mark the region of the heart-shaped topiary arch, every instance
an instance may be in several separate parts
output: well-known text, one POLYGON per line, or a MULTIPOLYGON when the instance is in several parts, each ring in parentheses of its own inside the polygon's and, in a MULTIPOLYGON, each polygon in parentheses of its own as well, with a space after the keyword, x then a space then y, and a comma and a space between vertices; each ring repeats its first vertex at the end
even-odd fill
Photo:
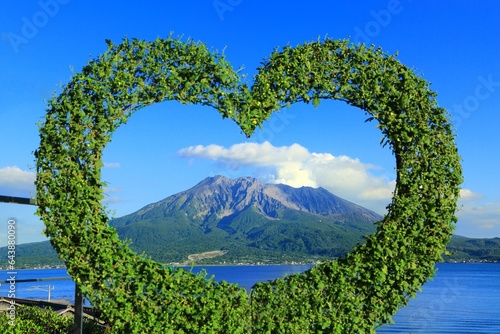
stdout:
POLYGON ((48 105, 46 118, 40 127, 40 146, 35 153, 37 160, 37 194, 38 212, 46 226, 46 234, 82 291, 117 333, 372 333, 378 325, 390 321, 393 314, 408 301, 434 272, 434 264, 439 261, 452 234, 462 174, 452 129, 445 110, 439 107, 429 85, 397 60, 377 49, 335 40, 320 41, 274 51, 259 70, 250 89, 221 55, 210 51, 203 44, 169 38, 149 42, 125 39, 119 46, 108 42, 108 50, 83 68, 48 105), (101 180, 102 153, 112 134, 132 113, 145 106, 167 100, 206 105, 217 109, 224 118, 232 118, 248 136, 275 111, 297 102, 318 104, 321 99, 342 100, 365 111, 383 133, 382 144, 390 146, 396 158, 397 182, 392 202, 376 233, 344 258, 316 266, 304 273, 255 285, 250 296, 236 285, 215 281, 180 269, 172 270, 133 253, 108 224, 109 218, 102 204, 104 184, 101 180))

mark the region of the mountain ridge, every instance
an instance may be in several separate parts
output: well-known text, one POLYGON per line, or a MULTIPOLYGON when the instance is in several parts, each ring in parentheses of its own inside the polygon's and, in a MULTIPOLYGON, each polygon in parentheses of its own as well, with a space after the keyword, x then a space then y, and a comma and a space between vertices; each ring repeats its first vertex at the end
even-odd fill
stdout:
POLYGON ((275 258, 279 252, 292 256, 317 258, 321 256, 339 256, 345 253, 346 247, 353 247, 362 240, 362 236, 375 231, 374 223, 382 219, 381 215, 332 194, 323 188, 302 187, 296 188, 280 184, 265 184, 254 178, 244 177, 233 179, 222 176, 215 176, 204 179, 191 188, 145 206, 134 213, 115 219, 110 224, 117 229, 120 236, 131 241, 131 248, 146 249, 146 254, 166 258, 166 252, 178 259, 173 252, 164 249, 163 256, 154 250, 154 246, 144 242, 144 234, 149 233, 148 239, 157 243, 166 243, 178 249, 184 255, 220 249, 228 250, 224 257, 235 260, 232 255, 251 252, 257 258, 261 260, 267 257, 266 251, 275 258), (197 244, 188 247, 182 243, 197 239, 197 244))
POLYGON ((213 177, 207 177, 193 187, 146 206, 132 214, 143 215, 156 207, 163 205, 169 206, 175 203, 177 209, 183 209, 186 202, 190 203, 192 208, 198 211, 197 217, 201 217, 205 220, 211 215, 216 213, 218 220, 248 207, 251 203, 255 203, 257 210, 270 218, 275 218, 277 208, 282 208, 307 212, 322 215, 338 215, 355 211, 362 212, 370 219, 374 220, 381 219, 381 215, 339 197, 322 188, 303 187, 297 188, 282 184, 265 184, 252 177, 241 177, 233 179, 218 175, 213 177), (197 203, 192 203, 195 199, 206 204, 202 209, 197 203), (304 199, 310 200, 304 203, 304 199), (227 204, 221 207, 221 203, 227 204))
MULTIPOLYGON (((191 188, 145 206, 133 213, 114 219, 110 223, 116 230, 122 240, 128 240, 133 251, 163 263, 182 264, 192 260, 199 264, 268 263, 313 262, 342 256, 364 241, 363 236, 373 233, 376 228, 374 223, 381 220, 382 216, 337 196, 322 188, 303 187, 295 188, 281 184, 265 184, 250 176, 232 179, 222 176, 207 177, 191 188)), ((500 242, 500 238, 486 239, 474 239, 454 235, 448 248, 454 255, 444 257, 450 261, 477 260, 500 261, 500 242)), ((49 263, 61 263, 48 241, 18 246, 17 263, 30 263, 39 266, 49 263)))

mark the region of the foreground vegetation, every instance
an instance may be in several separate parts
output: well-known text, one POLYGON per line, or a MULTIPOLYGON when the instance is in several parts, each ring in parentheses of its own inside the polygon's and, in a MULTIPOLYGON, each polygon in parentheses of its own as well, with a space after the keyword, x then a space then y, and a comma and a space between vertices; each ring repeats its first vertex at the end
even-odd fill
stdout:
POLYGON ((61 94, 48 102, 46 116, 40 125, 40 146, 34 153, 36 160, 37 213, 46 226, 45 232, 82 292, 116 333, 374 333, 377 327, 392 321, 392 316, 409 301, 435 271, 434 266, 441 259, 454 229, 456 206, 463 177, 453 129, 445 109, 440 108, 430 84, 394 57, 374 47, 329 39, 275 50, 262 62, 251 84, 220 53, 212 52, 202 43, 159 38, 152 42, 125 39, 119 45, 107 40, 108 50, 92 60, 61 89, 61 94), (254 286, 251 296, 235 285, 216 281, 137 256, 110 226, 106 208, 102 206, 106 184, 101 180, 102 154, 114 132, 133 112, 155 103, 170 101, 208 106, 218 110, 223 118, 233 119, 245 135, 251 136, 256 128, 281 108, 300 102, 318 105, 322 99, 339 100, 362 110, 370 121, 375 120, 382 135, 381 145, 390 147, 396 159, 397 179, 393 197, 385 217, 366 241, 338 261, 322 263, 301 274, 292 275, 254 286))
MULTIPOLYGON (((67 334, 73 325, 73 317, 69 316, 61 316, 51 309, 45 309, 34 306, 21 306, 16 309, 15 317, 12 319, 7 312, 0 312, 0 333, 21 334, 67 334)), ((94 320, 83 318, 83 333, 88 334, 99 334, 110 333, 106 328, 100 325, 94 320)))

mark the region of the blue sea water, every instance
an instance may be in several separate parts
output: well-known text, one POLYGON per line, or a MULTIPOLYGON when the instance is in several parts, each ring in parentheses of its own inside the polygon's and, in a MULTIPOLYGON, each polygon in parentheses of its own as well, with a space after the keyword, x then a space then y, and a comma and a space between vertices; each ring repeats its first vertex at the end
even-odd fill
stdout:
MULTIPOLYGON (((395 324, 383 326, 376 333, 394 333, 459 334, 463 333, 494 334, 500 334, 500 264, 454 264, 442 263, 437 265, 438 271, 433 280, 426 283, 415 299, 410 300, 408 306, 400 310, 394 317, 395 324)), ((259 266, 243 265, 241 266, 208 266, 204 268, 209 276, 214 275, 216 280, 237 283, 241 286, 250 289, 256 282, 269 280, 286 275, 303 272, 312 266, 308 265, 273 265, 259 266)), ((31 282, 24 283, 17 282, 15 286, 16 298, 41 299, 47 300, 49 285, 51 289, 51 299, 73 302, 74 298, 74 283, 70 280, 59 280, 55 281, 31 282)), ((36 278, 57 277, 67 277, 66 269, 39 269, 35 270, 18 270, 16 274, 16 280, 36 278)), ((9 284, 3 283, 0 287, 0 296, 7 296, 9 292, 9 284)), ((9 278, 7 271, 0 271, 0 281, 9 278)), ((203 268, 194 267, 192 271, 197 272, 203 268)))
POLYGON ((49 285, 50 287, 50 300, 53 301, 59 300, 69 303, 74 301, 75 284, 68 275, 66 269, 23 269, 8 271, 4 270, 0 271, 0 281, 4 281, 14 276, 16 281, 12 288, 9 283, 2 283, 0 286, 0 296, 7 296, 13 293, 16 298, 48 300, 49 294, 49 285), (66 276, 67 280, 42 281, 34 282, 21 282, 22 280, 52 278, 61 278, 66 276))
POLYGON ((385 326, 376 333, 407 333, 458 334, 465 333, 488 334, 500 334, 500 263, 462 264, 442 263, 437 265, 437 273, 433 280, 425 284, 415 299, 410 300, 408 305, 400 310, 393 318, 396 324, 385 326))

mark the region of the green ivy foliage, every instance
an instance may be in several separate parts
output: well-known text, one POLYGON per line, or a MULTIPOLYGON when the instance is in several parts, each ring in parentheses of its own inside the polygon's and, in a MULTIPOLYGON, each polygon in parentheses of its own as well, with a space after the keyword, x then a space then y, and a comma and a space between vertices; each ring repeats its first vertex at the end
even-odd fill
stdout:
MULTIPOLYGON (((73 326, 74 320, 72 316, 63 315, 59 315, 50 308, 41 308, 37 306, 18 306, 14 315, 7 312, 0 312, 0 332, 12 334, 65 334, 69 332, 73 326)), ((105 327, 100 325, 97 321, 84 317, 82 329, 83 333, 88 334, 101 334, 108 333, 105 327)))
POLYGON ((108 41, 108 50, 83 68, 48 105, 46 118, 40 126, 40 146, 35 153, 37 160, 37 194, 38 212, 46 226, 45 233, 86 297, 101 311, 115 333, 369 333, 390 319, 434 273, 434 264, 439 261, 453 230, 456 206, 462 179, 460 162, 447 112, 438 106, 435 93, 430 90, 429 84, 392 56, 372 47, 329 39, 276 50, 262 64, 250 87, 221 54, 208 50, 205 44, 169 38, 151 42, 125 39, 119 45, 108 41), (106 209, 102 204, 104 184, 101 180, 102 152, 114 131, 136 111, 151 104, 170 100, 213 107, 225 118, 233 119, 248 137, 274 112, 297 102, 319 104, 322 99, 340 100, 363 110, 382 132, 381 145, 389 145, 396 158, 397 184, 388 213, 373 235, 346 257, 319 265, 304 273, 255 285, 250 295, 237 286, 178 269, 172 270, 132 252, 110 225, 106 209))

